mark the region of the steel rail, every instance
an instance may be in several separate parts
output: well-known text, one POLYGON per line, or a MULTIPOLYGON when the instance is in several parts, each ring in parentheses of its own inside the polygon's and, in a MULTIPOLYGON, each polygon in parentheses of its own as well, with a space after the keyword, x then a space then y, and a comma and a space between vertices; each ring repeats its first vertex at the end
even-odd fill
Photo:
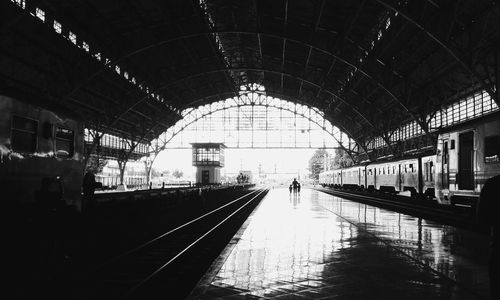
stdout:
MULTIPOLYGON (((124 298, 127 298, 155 276, 170 264, 195 245, 209 234, 220 226, 230 218, 250 203, 263 193, 269 189, 266 187, 261 189, 255 190, 259 193, 253 197, 225 218, 206 232, 201 236, 178 253, 148 276, 132 288, 127 294, 124 298)), ((247 196, 252 193, 246 195, 239 198, 240 199, 247 196)), ((234 203, 236 201, 230 203, 234 203)))
POLYGON ((393 200, 380 198, 372 196, 363 195, 341 191, 334 190, 323 188, 317 188, 317 190, 336 196, 343 197, 348 197, 352 199, 358 199, 367 203, 377 205, 377 204, 392 208, 404 210, 409 213, 416 213, 423 217, 427 217, 434 218, 443 222, 455 222, 469 226, 478 227, 476 223, 466 215, 462 214, 458 214, 450 210, 451 206, 441 208, 428 206, 415 203, 404 202, 393 200), (446 221, 442 219, 446 217, 446 221))
POLYGON ((187 222, 156 237, 142 244, 124 252, 121 254, 109 260, 102 264, 98 267, 94 271, 98 270, 119 260, 146 247, 155 242, 183 228, 210 215, 220 210, 225 207, 243 199, 252 194, 265 189, 266 188, 257 189, 246 194, 238 198, 215 209, 202 215, 187 222))

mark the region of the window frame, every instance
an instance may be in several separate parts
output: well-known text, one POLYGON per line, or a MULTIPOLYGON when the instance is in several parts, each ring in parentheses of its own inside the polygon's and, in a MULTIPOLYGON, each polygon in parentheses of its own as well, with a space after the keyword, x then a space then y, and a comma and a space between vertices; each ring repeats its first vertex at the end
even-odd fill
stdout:
POLYGON ((57 125, 54 130, 54 152, 56 156, 56 157, 63 158, 69 158, 67 159, 73 158, 73 157, 75 153, 75 130, 69 128, 64 126, 61 126, 57 125), (63 155, 59 155, 58 148, 58 140, 63 141, 69 141, 70 148, 70 152, 67 156, 63 155), (67 139, 62 137, 59 137, 58 134, 59 129, 66 130, 71 132, 71 139, 67 139))
POLYGON ((13 114, 11 119, 10 138, 10 144, 12 151, 24 153, 36 153, 38 149, 38 138, 39 124, 39 120, 33 118, 20 115, 16 114, 13 114), (29 133, 33 134, 33 150, 29 151, 17 149, 14 149, 13 140, 13 131, 25 133, 29 133), (19 128, 15 128, 14 125, 14 120, 15 118, 19 118, 28 120, 34 122, 35 126, 34 127, 34 132, 30 132, 19 128))
MULTIPOLYGON (((497 152, 496 154, 491 157, 497 156, 497 159, 495 160, 487 160, 487 155, 490 154, 486 151, 488 150, 487 145, 487 140, 490 139, 495 139, 497 140, 497 144, 500 144, 500 134, 498 134, 496 135, 485 136, 484 139, 484 155, 483 159, 484 163, 489 164, 495 163, 499 163, 500 161, 500 153, 497 152)), ((491 148, 494 149, 494 147, 491 148)))

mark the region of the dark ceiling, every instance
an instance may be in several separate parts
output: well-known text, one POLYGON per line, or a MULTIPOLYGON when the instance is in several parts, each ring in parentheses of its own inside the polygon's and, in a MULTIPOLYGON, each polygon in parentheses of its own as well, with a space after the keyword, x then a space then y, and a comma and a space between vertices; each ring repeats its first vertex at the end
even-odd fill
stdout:
POLYGON ((178 120, 182 109, 221 100, 237 95, 241 85, 256 83, 263 85, 268 95, 317 107, 324 112, 327 118, 357 141, 363 143, 408 121, 416 120, 426 130, 426 116, 440 107, 480 89, 485 89, 498 104, 498 78, 500 55, 500 10, 498 2, 482 0, 445 1, 337 0, 237 0, 168 0, 127 1, 118 0, 26 1, 25 9, 10 1, 4 0, 0 6, 0 60, 1 92, 58 110, 72 112, 85 121, 87 126, 138 139, 151 140, 178 120), (58 34, 53 28, 54 20, 62 24, 62 33, 58 34), (44 22, 36 18, 36 7, 44 11, 44 22), (76 35, 76 46, 71 42, 69 30, 76 35), (84 50, 83 41, 90 46, 88 53, 84 50), (115 72, 115 65, 120 66, 121 76, 115 72), (101 56, 102 62, 94 58, 98 52, 101 56), (151 93, 164 100, 152 99, 151 93), (132 73, 137 84, 131 82, 132 73), (124 79, 125 70, 130 77, 124 79))

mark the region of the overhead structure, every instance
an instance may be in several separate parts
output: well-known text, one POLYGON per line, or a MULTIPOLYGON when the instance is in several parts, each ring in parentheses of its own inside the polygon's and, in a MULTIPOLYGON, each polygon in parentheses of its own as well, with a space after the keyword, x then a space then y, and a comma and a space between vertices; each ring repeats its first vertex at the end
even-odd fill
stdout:
POLYGON ((485 95, 498 107, 500 75, 500 8, 498 2, 485 0, 444 1, 396 0, 309 1, 291 0, 269 1, 265 0, 131 1, 88 0, 58 1, 11 0, 1 2, 0 92, 42 106, 78 115, 90 129, 146 143, 156 138, 182 118, 181 111, 239 96, 240 86, 255 84, 265 87, 266 95, 318 108, 335 125, 366 151, 381 141, 392 155, 401 155, 391 134, 408 124, 415 124, 425 137, 432 134, 431 121, 437 112, 455 102, 478 94, 485 95))
POLYGON ((193 142, 222 142, 229 148, 338 148, 345 149, 350 152, 359 152, 355 148, 356 144, 340 129, 331 124, 318 109, 268 96, 264 92, 242 91, 240 96, 182 111, 183 118, 161 135, 151 144, 158 144, 160 148, 178 148, 193 142))

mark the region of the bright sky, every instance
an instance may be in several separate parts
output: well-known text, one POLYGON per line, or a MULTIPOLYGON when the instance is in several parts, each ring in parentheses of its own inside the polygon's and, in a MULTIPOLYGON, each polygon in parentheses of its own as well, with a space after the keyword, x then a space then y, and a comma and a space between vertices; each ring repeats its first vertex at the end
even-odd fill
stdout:
MULTIPOLYGON (((278 173, 292 173, 300 171, 303 172, 308 166, 308 161, 312 156, 316 149, 225 149, 225 167, 224 169, 226 173, 236 173, 240 170, 251 170, 254 174, 258 173, 259 164, 261 164, 263 172, 274 172, 275 166, 278 173)), ((158 155, 153 167, 162 170, 173 170, 178 169, 182 171, 187 175, 194 174, 195 169, 192 165, 192 153, 191 149, 167 149, 158 155)))

